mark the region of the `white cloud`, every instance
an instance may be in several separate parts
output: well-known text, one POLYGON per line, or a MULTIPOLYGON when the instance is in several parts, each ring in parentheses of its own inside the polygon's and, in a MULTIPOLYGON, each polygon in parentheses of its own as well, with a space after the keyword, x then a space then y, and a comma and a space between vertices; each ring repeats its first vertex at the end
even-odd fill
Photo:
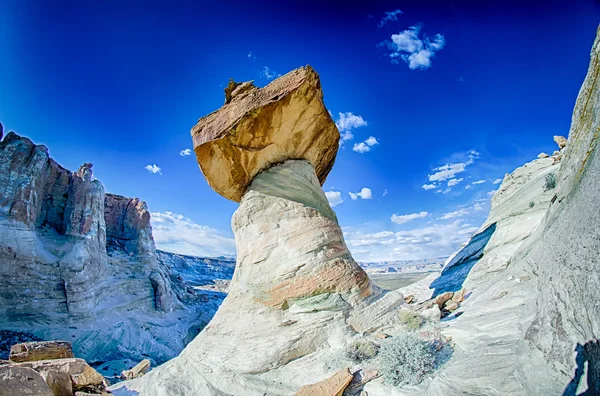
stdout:
POLYGON ((155 164, 151 165, 149 165, 145 166, 145 169, 154 174, 158 174, 157 173, 162 175, 161 168, 155 164))
POLYGON ((371 136, 369 138, 364 141, 364 143, 371 147, 380 143, 378 141, 375 137, 371 136))
POLYGON ((471 189, 472 186, 469 184, 470 185, 466 185, 465 188, 466 189, 471 189))
POLYGON ((486 180, 485 180, 481 179, 483 180, 478 180, 471 183, 471 184, 476 185, 486 183, 486 180))
POLYGON ((391 51, 389 55, 393 63, 398 63, 400 59, 407 63, 410 69, 414 70, 417 69, 424 70, 431 67, 431 60, 435 55, 439 51, 445 46, 445 39, 443 35, 437 34, 430 38, 426 36, 420 37, 420 26, 413 26, 408 29, 400 33, 391 35, 391 41, 384 42, 391 51))
POLYGON ((384 189, 382 196, 386 196, 388 194, 388 190, 386 189, 384 189))
POLYGON ((325 192, 325 194, 331 207, 334 207, 344 202, 342 198, 341 192, 337 191, 327 191, 329 192, 325 192))
POLYGON ((385 12, 385 13, 384 17, 380 20, 378 27, 382 27, 386 25, 390 22, 394 22, 398 21, 398 16, 404 13, 400 10, 398 9, 390 12, 385 12))
POLYGON ((151 215, 151 222, 153 231, 153 235, 158 249, 175 253, 196 256, 206 256, 210 257, 219 256, 233 256, 236 252, 234 238, 225 236, 217 230, 209 227, 197 224, 190 219, 178 214, 166 211, 167 212, 153 212, 151 215))
POLYGON ((362 200, 368 199, 372 199, 372 193, 371 189, 365 187, 363 188, 362 188, 360 192, 356 193, 349 192, 349 194, 352 200, 356 200, 359 198, 364 199, 362 200))
POLYGON ((191 149, 185 149, 180 151, 180 156, 188 156, 192 154, 192 153, 191 149))
POLYGON ((388 231, 384 231, 372 233, 364 233, 360 231, 344 229, 344 236, 351 252, 358 261, 366 261, 409 260, 447 256, 459 249, 462 244, 468 240, 469 236, 476 231, 477 227, 462 224, 461 219, 452 222, 438 223, 431 224, 424 227, 406 231, 402 231, 392 234, 388 231))
POLYGON ((422 187, 424 190, 429 190, 437 188, 436 184, 426 184, 422 185, 422 187))
POLYGON ((454 178, 449 180, 448 179, 447 186, 450 187, 457 185, 464 180, 462 179, 464 178, 454 178))
POLYGON ((342 142, 349 140, 353 140, 354 136, 351 131, 356 128, 368 125, 366 121, 360 115, 356 115, 351 112, 341 113, 340 111, 338 120, 336 121, 336 125, 341 134, 341 138, 342 142))
POLYGON ((268 80, 270 80, 280 76, 282 75, 278 73, 266 66, 265 65, 260 75, 268 80))
POLYGON ((494 179, 493 184, 500 184, 503 180, 504 179, 499 178, 495 180, 494 179))
POLYGON ((403 224, 413 220, 426 217, 429 213, 425 211, 421 211, 420 213, 416 213, 404 215, 399 215, 393 214, 391 217, 391 221, 397 224, 403 224))
MULTIPOLYGON (((463 162, 453 163, 448 163, 432 170, 434 173, 428 175, 428 180, 431 182, 439 182, 448 180, 453 179, 456 175, 465 171, 467 166, 473 164, 480 155, 477 151, 473 150, 469 150, 466 154, 466 158, 463 162)), ((465 154, 461 154, 464 158, 465 154)), ((452 186, 450 183, 447 185, 452 186)))
POLYGON ((453 212, 449 212, 442 215, 441 217, 437 218, 437 220, 444 220, 451 219, 453 218, 466 216, 470 214, 468 210, 463 208, 453 212))
POLYGON ((353 151, 360 153, 370 152, 371 148, 363 142, 360 143, 355 143, 353 147, 353 151))

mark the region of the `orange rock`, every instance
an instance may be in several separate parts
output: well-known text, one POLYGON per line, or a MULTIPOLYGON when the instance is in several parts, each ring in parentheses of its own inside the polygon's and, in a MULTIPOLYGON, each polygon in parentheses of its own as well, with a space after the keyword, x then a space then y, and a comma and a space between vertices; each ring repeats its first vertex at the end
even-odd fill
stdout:
POLYGON ((454 293, 452 292, 446 292, 442 294, 441 294, 436 297, 434 301, 438 306, 441 310, 443 308, 445 303, 452 298, 454 293))
POLYGON ((346 368, 338 372, 329 378, 319 382, 301 387, 295 394, 295 396, 341 396, 354 377, 350 372, 348 368, 346 368))

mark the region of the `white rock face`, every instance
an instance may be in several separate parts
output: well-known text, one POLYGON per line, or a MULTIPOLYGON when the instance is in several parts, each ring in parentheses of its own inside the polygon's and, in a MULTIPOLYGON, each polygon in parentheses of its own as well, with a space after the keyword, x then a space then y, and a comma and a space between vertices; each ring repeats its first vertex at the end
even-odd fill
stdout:
POLYGON ((389 320, 389 313, 404 303, 403 296, 395 291, 385 294, 370 282, 367 276, 351 257, 334 213, 330 208, 311 164, 303 160, 291 160, 259 174, 252 182, 232 220, 238 254, 237 264, 227 297, 208 326, 177 358, 152 371, 140 379, 125 383, 127 388, 137 390, 146 395, 201 395, 228 394, 261 395, 265 394, 291 395, 302 386, 330 376, 324 369, 325 363, 322 359, 344 347, 353 335, 363 331, 371 331, 389 320))
POLYGON ((76 355, 100 366, 99 370, 108 376, 117 375, 124 369, 149 356, 156 365, 177 355, 211 318, 224 296, 222 292, 196 289, 229 270, 228 279, 232 271, 231 266, 216 270, 205 263, 162 252, 157 261, 148 208, 142 200, 105 193, 103 185, 92 177, 90 164, 85 164, 74 174, 49 158, 47 148, 9 132, 0 143, 0 329, 20 332, 25 331, 45 340, 63 339, 72 342, 76 355), (192 263, 182 278, 177 275, 176 270, 188 261, 192 263))

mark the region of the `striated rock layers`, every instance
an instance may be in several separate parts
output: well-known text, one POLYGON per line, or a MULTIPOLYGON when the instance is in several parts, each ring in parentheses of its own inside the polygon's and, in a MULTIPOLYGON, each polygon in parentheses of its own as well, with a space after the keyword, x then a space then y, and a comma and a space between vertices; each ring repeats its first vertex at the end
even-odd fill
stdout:
MULTIPOLYGON (((568 140, 557 139, 560 150, 551 157, 534 160, 506 176, 492 200, 489 217, 481 228, 462 249, 452 256, 438 278, 429 277, 408 287, 420 302, 461 290, 463 301, 441 321, 438 306, 430 317, 447 340, 452 338, 453 350, 435 372, 416 386, 394 387, 377 377, 364 386, 364 392, 372 396, 427 395, 551 395, 600 394, 600 343, 600 307, 598 303, 600 242, 600 164, 598 142, 600 127, 599 107, 600 33, 593 47, 590 68, 576 104, 568 140)), ((333 211, 328 206, 317 183, 322 182, 310 158, 289 156, 284 151, 278 153, 279 161, 266 168, 256 162, 245 162, 242 174, 255 176, 231 179, 216 191, 236 200, 236 192, 245 192, 232 220, 238 252, 238 260, 228 296, 210 324, 178 357, 141 378, 120 385, 146 396, 181 395, 289 395, 328 378, 341 369, 339 357, 352 337, 365 336, 383 328, 390 335, 403 326, 393 319, 394 309, 403 306, 402 290, 382 294, 355 265, 346 248, 333 211)), ((232 170, 222 165, 238 166, 242 155, 235 150, 209 150, 212 140, 262 136, 261 127, 248 132, 242 128, 224 130, 196 143, 196 153, 201 167, 210 181, 212 166, 228 175, 232 170), (221 158, 224 152, 233 157, 228 162, 221 158)), ((249 103, 236 98, 237 88, 241 97, 257 91, 246 84, 231 85, 225 108, 229 114, 234 106, 249 103)), ((277 98, 285 114, 285 95, 277 98)), ((259 107, 253 125, 261 126, 259 107)), ((282 123, 295 125, 296 114, 282 123)), ((275 86, 294 79, 284 76, 275 86)), ((208 117, 219 119, 221 109, 208 117)), ((245 114, 245 107, 234 112, 245 114)))
POLYGON ((107 375, 120 372, 126 365, 150 356, 156 364, 172 357, 194 336, 213 313, 223 297, 215 293, 198 293, 189 287, 172 272, 166 253, 157 261, 148 208, 143 201, 106 193, 100 181, 93 179, 91 163, 83 164, 77 172, 71 172, 49 157, 47 148, 10 132, 0 141, 0 329, 8 331, 28 331, 43 339, 67 339, 72 341, 76 353, 92 362, 117 362, 107 375))
POLYGON ((226 104, 219 110, 201 119, 192 130, 198 162, 205 176, 216 191, 228 198, 241 201, 232 219, 237 251, 237 262, 228 295, 210 323, 186 348, 179 357, 152 371, 142 378, 125 384, 128 388, 138 390, 144 395, 215 395, 219 394, 252 395, 291 395, 301 387, 332 376, 322 359, 343 347, 352 336, 362 332, 372 332, 390 319, 388 314, 404 302, 402 295, 396 292, 385 293, 375 286, 354 260, 346 247, 341 229, 321 187, 333 163, 338 146, 339 134, 323 103, 318 76, 309 66, 291 72, 261 89, 255 88, 246 83, 230 86, 226 104))

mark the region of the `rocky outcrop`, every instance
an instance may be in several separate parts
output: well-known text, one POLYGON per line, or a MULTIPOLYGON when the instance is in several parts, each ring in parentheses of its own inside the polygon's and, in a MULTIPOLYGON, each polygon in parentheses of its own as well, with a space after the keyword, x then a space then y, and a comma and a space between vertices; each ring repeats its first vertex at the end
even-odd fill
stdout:
POLYGON ((215 191, 229 199, 239 202, 255 176, 272 165, 290 159, 305 159, 311 163, 320 182, 323 183, 332 167, 338 149, 339 133, 323 103, 319 77, 312 67, 308 66, 293 71, 277 79, 262 89, 254 87, 250 82, 239 84, 232 81, 226 90, 226 104, 220 109, 200 119, 191 131, 196 155, 199 164, 208 182, 215 191))
POLYGON ((29 368, 10 365, 0 365, 0 382, 3 386, 0 386, 0 396, 30 395, 43 396, 55 396, 53 391, 39 373, 29 368))
POLYGON ((45 360, 53 359, 70 358, 74 357, 71 344, 63 341, 44 341, 40 342, 29 342, 12 345, 9 358, 11 362, 19 362, 45 360))
POLYGON ((331 376, 320 359, 341 348, 356 334, 373 332, 392 319, 394 311, 405 302, 402 294, 395 292, 386 293, 375 286, 349 253, 335 214, 329 205, 321 186, 332 165, 340 136, 323 104, 318 75, 308 67, 294 71, 259 90, 248 86, 239 96, 237 92, 244 84, 234 87, 227 104, 217 111, 200 120, 192 130, 198 162, 212 187, 227 198, 241 201, 231 220, 237 249, 237 262, 227 297, 210 323, 186 348, 179 357, 124 385, 145 395, 169 395, 258 394, 290 395, 305 385, 331 376), (191 369, 196 373, 193 377, 184 373, 191 369))
MULTIPOLYGON (((144 201, 106 193, 101 183, 93 177, 92 164, 86 162, 75 172, 71 172, 49 157, 47 148, 10 131, 0 143, 0 330, 0 336, 28 332, 37 339, 71 339, 76 354, 104 367, 107 374, 116 375, 131 361, 139 361, 149 356, 155 365, 175 356, 199 331, 213 314, 224 297, 222 293, 194 289, 199 285, 194 279, 178 279, 164 252, 157 261, 151 225, 150 213, 144 201)), ((198 264, 189 269, 191 274, 201 271, 218 278, 216 271, 206 269, 206 265, 198 264)))

